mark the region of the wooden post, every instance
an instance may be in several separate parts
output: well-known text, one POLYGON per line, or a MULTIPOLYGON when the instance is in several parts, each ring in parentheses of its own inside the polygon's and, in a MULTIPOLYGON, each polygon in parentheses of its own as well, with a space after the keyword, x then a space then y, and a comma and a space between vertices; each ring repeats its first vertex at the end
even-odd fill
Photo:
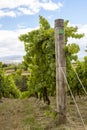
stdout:
POLYGON ((56 19, 55 22, 55 47, 56 63, 56 100, 57 104, 58 118, 58 124, 64 124, 66 121, 66 82, 64 76, 65 73, 66 75, 66 64, 65 55, 64 48, 65 44, 64 31, 64 20, 62 19, 56 19))

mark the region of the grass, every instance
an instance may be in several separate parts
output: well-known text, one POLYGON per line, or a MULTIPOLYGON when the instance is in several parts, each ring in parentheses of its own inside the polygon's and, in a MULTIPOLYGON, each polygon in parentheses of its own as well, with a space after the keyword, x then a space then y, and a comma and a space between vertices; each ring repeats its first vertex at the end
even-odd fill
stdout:
MULTIPOLYGON (((55 101, 56 101, 54 97, 50 97, 51 101, 51 108, 50 108, 41 101, 38 100, 34 98, 24 99, 6 99, 4 98, 2 99, 3 103, 0 103, 0 130, 76 130, 84 130, 83 126, 80 119, 74 104, 72 100, 68 97, 67 100, 67 121, 65 125, 57 125, 57 115, 54 119, 54 113, 51 111, 48 110, 54 110, 56 105, 55 101)), ((86 130, 87 128, 87 97, 82 97, 81 99, 77 98, 76 100, 81 112, 85 124, 86 130)))

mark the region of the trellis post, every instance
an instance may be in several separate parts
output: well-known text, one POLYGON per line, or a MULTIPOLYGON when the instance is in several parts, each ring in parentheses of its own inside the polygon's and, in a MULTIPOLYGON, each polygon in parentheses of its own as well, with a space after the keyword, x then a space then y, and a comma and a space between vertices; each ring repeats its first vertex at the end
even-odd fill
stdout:
POLYGON ((66 62, 64 48, 65 44, 65 40, 64 36, 65 38, 64 29, 64 20, 62 19, 56 19, 55 22, 55 47, 56 63, 56 101, 57 105, 58 117, 58 123, 60 124, 64 124, 66 121, 66 82, 64 76, 65 74, 66 76, 66 62))

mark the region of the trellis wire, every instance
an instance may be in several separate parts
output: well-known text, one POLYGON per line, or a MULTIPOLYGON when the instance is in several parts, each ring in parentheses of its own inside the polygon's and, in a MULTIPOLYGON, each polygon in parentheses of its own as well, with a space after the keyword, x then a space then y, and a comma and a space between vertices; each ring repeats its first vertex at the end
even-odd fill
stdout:
MULTIPOLYGON (((70 65, 72 66, 74 73, 75 71, 76 77, 77 75, 78 80, 80 83, 86 95, 87 95, 87 92, 82 82, 79 77, 78 73, 77 73, 72 64, 70 65)), ((70 63, 71 63, 71 62, 70 61, 70 63)))
MULTIPOLYGON (((85 126, 85 124, 81 114, 79 108, 73 95, 72 91, 68 82, 65 74, 61 66, 60 65, 60 61, 58 57, 59 68, 61 69, 61 70, 64 77, 69 90, 71 95, 74 102, 79 115, 82 122, 82 123, 84 130, 87 130, 85 126)), ((59 50, 59 43, 58 46, 58 55, 60 51, 59 50)), ((71 63, 71 62, 70 61, 70 63, 71 63)))
POLYGON ((60 67, 63 74, 66 82, 71 95, 74 102, 79 115, 82 122, 82 123, 84 130, 87 130, 85 126, 85 123, 84 122, 81 114, 78 106, 74 97, 71 89, 66 77, 65 73, 63 71, 62 67, 60 67))

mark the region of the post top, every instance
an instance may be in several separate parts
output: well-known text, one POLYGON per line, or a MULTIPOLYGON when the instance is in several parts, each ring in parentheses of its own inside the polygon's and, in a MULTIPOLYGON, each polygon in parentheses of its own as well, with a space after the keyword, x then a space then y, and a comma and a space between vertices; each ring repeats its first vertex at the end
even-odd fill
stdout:
POLYGON ((55 22, 55 27, 64 27, 64 19, 56 19, 55 22))

